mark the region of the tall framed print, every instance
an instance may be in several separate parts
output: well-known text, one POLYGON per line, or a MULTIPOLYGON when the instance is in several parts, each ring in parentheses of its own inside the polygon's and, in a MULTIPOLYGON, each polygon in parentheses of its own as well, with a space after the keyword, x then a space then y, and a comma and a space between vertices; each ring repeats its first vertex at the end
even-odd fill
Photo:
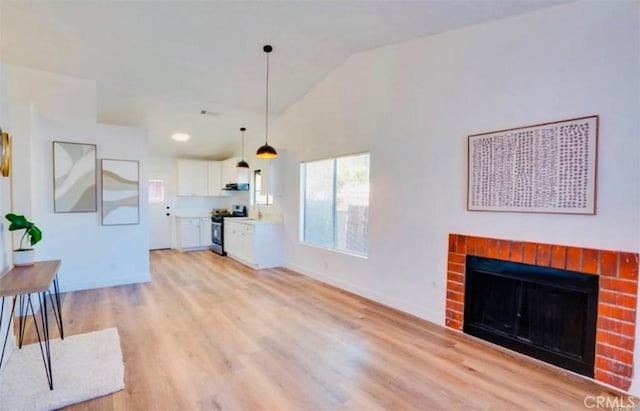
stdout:
POLYGON ((96 145, 77 143, 53 141, 53 160, 54 212, 58 213, 97 212, 96 173, 96 145))
POLYGON ((102 188, 102 225, 122 225, 139 224, 139 161, 125 160, 102 159, 101 164, 102 188))
POLYGON ((544 213, 595 214, 596 196, 597 143, 599 116, 590 116, 472 135, 468 136, 468 167, 467 210, 474 211, 539 212, 544 213))

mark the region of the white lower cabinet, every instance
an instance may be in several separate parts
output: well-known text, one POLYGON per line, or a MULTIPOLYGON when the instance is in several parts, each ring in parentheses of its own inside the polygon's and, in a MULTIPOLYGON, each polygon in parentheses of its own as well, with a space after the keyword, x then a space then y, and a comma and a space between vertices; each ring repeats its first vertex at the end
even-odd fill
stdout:
POLYGON ((200 246, 204 247, 208 247, 212 246, 212 223, 210 217, 203 217, 199 219, 201 224, 199 225, 200 231, 200 246))
POLYGON ((248 222, 234 221, 234 219, 225 219, 224 226, 224 242, 225 250, 229 256, 253 268, 258 269, 277 267, 282 265, 282 223, 252 222, 248 222))
POLYGON ((211 244, 211 219, 203 217, 191 217, 187 218, 183 217, 177 217, 177 246, 181 251, 210 248, 211 244))
POLYGON ((241 241, 242 239, 241 235, 239 231, 240 226, 236 224, 225 222, 223 225, 224 250, 228 255, 233 256, 240 256, 242 253, 242 245, 241 241))

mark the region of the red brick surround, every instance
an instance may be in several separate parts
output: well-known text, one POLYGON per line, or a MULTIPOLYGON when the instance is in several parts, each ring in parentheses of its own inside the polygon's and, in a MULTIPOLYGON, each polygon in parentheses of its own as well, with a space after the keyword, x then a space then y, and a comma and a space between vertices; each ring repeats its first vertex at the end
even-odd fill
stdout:
POLYGON ((596 340, 595 379, 628 391, 632 377, 638 282, 639 254, 635 253, 592 249, 539 243, 523 242, 450 234, 447 273, 446 316, 446 326, 462 332, 464 305, 465 260, 467 255, 490 258, 569 270, 600 276, 596 340))

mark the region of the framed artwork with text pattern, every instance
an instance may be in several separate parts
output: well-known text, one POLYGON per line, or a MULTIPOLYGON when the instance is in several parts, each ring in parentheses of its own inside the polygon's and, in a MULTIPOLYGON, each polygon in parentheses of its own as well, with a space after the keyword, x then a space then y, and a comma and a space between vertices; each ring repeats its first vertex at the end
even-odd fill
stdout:
POLYGON ((580 214, 596 214, 596 202, 597 148, 599 116, 583 117, 471 135, 468 140, 467 211, 490 211, 580 214))

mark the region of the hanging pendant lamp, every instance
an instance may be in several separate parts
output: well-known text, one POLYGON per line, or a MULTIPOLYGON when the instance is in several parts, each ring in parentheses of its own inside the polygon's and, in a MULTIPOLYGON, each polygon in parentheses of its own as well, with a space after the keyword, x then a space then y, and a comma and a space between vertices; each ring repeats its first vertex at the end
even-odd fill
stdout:
POLYGON ((242 160, 237 163, 236 167, 239 168, 246 168, 246 169, 250 168, 249 164, 245 161, 244 156, 244 133, 246 130, 247 129, 243 127, 239 129, 242 133, 242 160))
POLYGON ((268 144, 268 114, 269 116, 268 106, 269 98, 268 100, 269 84, 269 53, 274 49, 269 45, 264 45, 263 50, 267 55, 266 78, 266 94, 265 127, 265 144, 258 148, 256 155, 259 158, 269 159, 276 158, 278 155, 276 151, 273 147, 268 144))

